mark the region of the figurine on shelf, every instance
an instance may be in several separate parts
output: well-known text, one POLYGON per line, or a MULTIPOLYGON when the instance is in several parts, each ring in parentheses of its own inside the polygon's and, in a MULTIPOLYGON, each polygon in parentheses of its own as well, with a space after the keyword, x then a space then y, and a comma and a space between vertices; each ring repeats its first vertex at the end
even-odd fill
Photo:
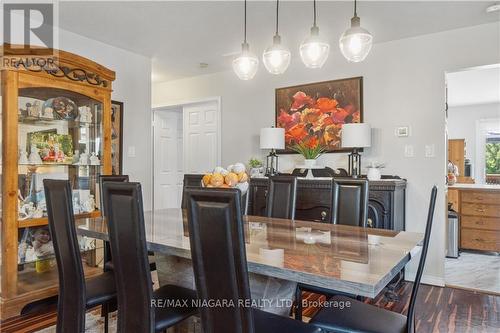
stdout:
POLYGON ((82 123, 91 123, 92 121, 92 115, 90 107, 86 106, 83 106, 79 108, 79 121, 82 123))
POLYGON ((73 213, 76 214, 80 214, 81 212, 81 207, 79 203, 79 201, 77 197, 73 197, 73 213))
POLYGON ((41 159, 37 148, 36 145, 32 145, 31 148, 31 152, 29 156, 29 164, 42 164, 42 159, 41 159))
POLYGON ((23 220, 27 219, 32 218, 36 209, 33 202, 29 202, 22 205, 19 209, 19 220, 23 220))
POLYGON ((48 106, 44 108, 42 115, 43 118, 48 119, 54 119, 54 112, 52 107, 48 107, 48 106))
POLYGON ((33 241, 32 241, 34 252, 37 258, 40 259, 46 258, 54 254, 54 250, 49 231, 45 228, 38 228, 33 235, 33 241))
POLYGON ((80 159, 80 155, 79 150, 75 150, 74 153, 72 160, 73 165, 74 164, 78 164, 80 159))
POLYGON ((95 209, 95 204, 94 195, 90 194, 88 198, 85 202, 82 203, 82 210, 85 212, 90 213, 94 211, 95 209))
POLYGON ((43 215, 44 211, 42 207, 38 206, 37 206, 33 212, 32 217, 33 218, 39 218, 43 217, 43 215))
POLYGON ((54 152, 55 162, 61 163, 65 161, 65 155, 63 151, 59 149, 59 144, 54 144, 54 152))
POLYGON ((89 163, 89 157, 86 149, 85 148, 84 153, 80 154, 80 156, 78 164, 81 165, 88 165, 89 163))
POLYGON ((27 154, 26 150, 20 148, 19 151, 19 164, 29 164, 28 154, 27 154))
POLYGON ((100 165, 100 161, 98 157, 97 157, 95 152, 92 152, 91 156, 90 157, 90 164, 93 165, 100 165))
POLYGON ((33 104, 29 103, 26 104, 28 112, 28 116, 33 117, 40 117, 41 113, 41 106, 40 101, 34 101, 33 104))

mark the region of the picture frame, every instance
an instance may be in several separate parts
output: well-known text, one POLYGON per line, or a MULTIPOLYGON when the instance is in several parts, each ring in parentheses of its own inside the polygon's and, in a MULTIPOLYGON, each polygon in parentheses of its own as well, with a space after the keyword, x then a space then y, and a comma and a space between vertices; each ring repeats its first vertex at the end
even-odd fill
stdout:
POLYGON ((290 154, 297 153, 291 148, 296 144, 300 143, 322 145, 325 149, 324 153, 348 152, 352 149, 341 148, 341 128, 344 123, 358 123, 363 122, 363 77, 354 77, 341 79, 304 84, 275 89, 275 127, 285 128, 285 149, 277 151, 282 154, 290 154))
POLYGON ((123 102, 111 100, 111 144, 112 166, 112 175, 118 175, 122 174, 123 170, 123 106, 123 102))

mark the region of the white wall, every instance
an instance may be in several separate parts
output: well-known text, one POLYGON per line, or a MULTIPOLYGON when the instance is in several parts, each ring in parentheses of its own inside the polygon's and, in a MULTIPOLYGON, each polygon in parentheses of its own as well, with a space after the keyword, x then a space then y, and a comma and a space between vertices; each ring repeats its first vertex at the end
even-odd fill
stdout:
MULTIPOLYGON (((476 151, 476 121, 484 119, 500 119, 500 103, 493 103, 491 104, 467 105, 449 107, 448 114, 448 119, 447 126, 449 139, 465 139, 466 143, 466 158, 470 159, 473 167, 471 175, 474 179, 476 174, 480 174, 475 169, 479 164, 476 160, 477 156, 476 151)), ((476 179, 476 182, 481 182, 485 179, 476 179)))
POLYGON ((116 72, 116 79, 113 83, 112 100, 124 102, 124 121, 123 138, 124 142, 123 153, 123 173, 130 175, 132 181, 141 182, 145 209, 151 209, 152 204, 151 163, 152 154, 151 143, 151 60, 146 57, 121 49, 63 30, 59 30, 59 49, 75 53, 90 59, 116 72), (135 157, 128 157, 127 153, 130 146, 135 147, 135 157))
MULTIPOLYGON (((319 70, 308 70, 301 64, 295 49, 292 63, 286 74, 279 76, 269 75, 261 65, 256 77, 250 81, 241 81, 230 71, 157 84, 153 84, 153 106, 161 106, 187 100, 213 96, 222 96, 222 160, 224 165, 239 161, 246 161, 252 156, 261 156, 266 153, 259 151, 258 138, 260 128, 274 124, 274 88, 313 82, 357 76, 364 76, 364 119, 375 128, 373 146, 364 153, 365 158, 387 162, 385 173, 396 174, 408 179, 406 230, 423 232, 431 187, 435 183, 440 187, 437 207, 443 207, 436 212, 425 278, 428 283, 444 284, 445 208, 444 189, 446 153, 445 148, 445 117, 444 113, 445 93, 445 71, 452 71, 467 67, 496 63, 500 57, 500 23, 489 24, 383 43, 375 45, 366 61, 360 64, 350 64, 345 61, 335 45, 324 68, 319 70), (398 139, 394 135, 394 127, 410 124, 412 131, 411 137, 398 139), (436 158, 424 158, 424 148, 425 144, 435 144, 436 158), (414 145, 416 157, 410 158, 403 157, 405 143, 414 145)), ((320 158, 324 164, 335 167, 346 167, 346 157, 342 154, 329 154, 320 158)), ((283 169, 289 169, 300 158, 296 156, 281 157, 283 169)))

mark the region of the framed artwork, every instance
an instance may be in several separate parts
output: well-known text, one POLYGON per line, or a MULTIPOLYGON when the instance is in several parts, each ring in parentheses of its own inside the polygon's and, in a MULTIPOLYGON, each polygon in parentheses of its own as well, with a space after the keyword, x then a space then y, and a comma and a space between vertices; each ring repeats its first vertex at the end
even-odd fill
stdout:
POLYGON ((341 128, 344 123, 358 123, 363 121, 363 104, 362 77, 351 78, 280 88, 276 89, 275 94, 276 109, 275 126, 285 129, 285 149, 279 153, 294 153, 291 147, 299 143, 304 143, 311 146, 320 145, 324 146, 326 152, 345 152, 351 149, 341 149, 341 128))
POLYGON ((111 139, 112 169, 112 174, 117 175, 122 174, 123 148, 123 103, 116 101, 111 101, 111 130, 112 134, 111 139))
POLYGON ((67 163, 72 161, 73 153, 73 139, 71 135, 67 134, 57 134, 57 128, 32 132, 27 132, 27 146, 28 154, 31 154, 31 147, 34 146, 38 149, 38 152, 43 162, 48 163, 52 162, 61 163, 67 163))

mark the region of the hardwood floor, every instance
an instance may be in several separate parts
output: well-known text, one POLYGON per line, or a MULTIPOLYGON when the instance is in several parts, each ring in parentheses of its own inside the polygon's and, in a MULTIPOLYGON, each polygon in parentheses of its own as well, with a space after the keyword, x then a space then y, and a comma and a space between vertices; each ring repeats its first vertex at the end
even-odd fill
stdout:
MULTIPOLYGON (((500 296, 491 295, 454 288, 445 288, 421 285, 417 302, 416 317, 416 329, 418 333, 438 332, 461 333, 468 333, 483 332, 487 333, 500 332, 500 296)), ((24 332, 35 332, 41 329, 54 325, 56 317, 55 311, 53 307, 42 313, 8 319, 1 323, 0 331, 5 333, 24 332)), ((393 311, 406 314, 412 283, 403 283, 397 291, 400 300, 394 302, 386 299, 383 294, 372 300, 366 300, 366 302, 393 311)), ((312 315, 316 309, 306 309, 305 315, 312 315)), ((314 298, 313 294, 305 297, 314 298)))

